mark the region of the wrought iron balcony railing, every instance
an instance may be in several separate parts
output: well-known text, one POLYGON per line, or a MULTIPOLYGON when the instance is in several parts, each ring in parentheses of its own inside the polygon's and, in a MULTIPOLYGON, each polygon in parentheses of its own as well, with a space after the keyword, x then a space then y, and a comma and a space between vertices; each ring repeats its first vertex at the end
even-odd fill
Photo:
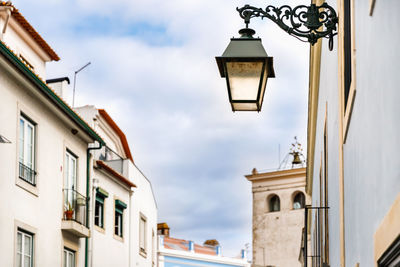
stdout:
POLYGON ((66 220, 72 220, 77 222, 87 227, 86 222, 86 214, 87 204, 88 206, 87 198, 82 195, 76 191, 72 189, 63 189, 64 199, 64 208, 63 219, 66 220))
POLYGON ((36 186, 36 172, 27 166, 20 162, 19 163, 19 178, 29 183, 34 186, 36 186))
POLYGON ((308 259, 311 259, 311 267, 328 267, 327 260, 329 240, 327 239, 328 227, 327 228, 328 211, 329 207, 314 207, 306 205, 305 208, 305 215, 304 219, 305 225, 303 232, 303 237, 302 239, 304 243, 303 246, 304 267, 308 267, 308 259), (308 243, 309 239, 308 240, 309 233, 311 236, 311 244, 308 243), (309 251, 309 244, 311 247, 309 251), (310 233, 307 231, 310 230, 310 233))
POLYGON ((103 161, 105 162, 112 168, 121 174, 123 174, 123 162, 124 158, 123 158, 118 154, 108 147, 106 146, 105 146, 98 152, 101 154, 98 154, 98 159, 103 161))

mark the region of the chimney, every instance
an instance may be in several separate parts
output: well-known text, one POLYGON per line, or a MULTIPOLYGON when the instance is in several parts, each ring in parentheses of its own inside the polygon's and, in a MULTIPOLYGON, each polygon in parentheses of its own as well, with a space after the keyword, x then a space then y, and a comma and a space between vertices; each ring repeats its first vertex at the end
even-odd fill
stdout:
POLYGON ((221 247, 222 246, 218 245, 215 247, 216 253, 217 256, 221 256, 222 255, 221 252, 221 247))
POLYGON ((241 252, 241 258, 243 259, 247 259, 247 253, 245 249, 242 249, 241 252))
POLYGON ((159 248, 164 248, 164 236, 162 235, 160 235, 158 236, 159 240, 158 238, 159 242, 158 246, 159 245, 159 247, 157 248, 161 249, 159 248))
POLYGON ((60 96, 64 101, 68 102, 69 94, 68 86, 70 83, 70 81, 68 77, 60 77, 62 78, 58 78, 46 80, 47 85, 53 89, 59 97, 60 96))
POLYGON ((158 235, 162 235, 168 237, 169 237, 170 233, 170 229, 167 223, 163 222, 165 223, 158 223, 157 226, 157 233, 158 235))
POLYGON ((189 251, 194 253, 195 252, 194 247, 194 241, 189 241, 189 251))

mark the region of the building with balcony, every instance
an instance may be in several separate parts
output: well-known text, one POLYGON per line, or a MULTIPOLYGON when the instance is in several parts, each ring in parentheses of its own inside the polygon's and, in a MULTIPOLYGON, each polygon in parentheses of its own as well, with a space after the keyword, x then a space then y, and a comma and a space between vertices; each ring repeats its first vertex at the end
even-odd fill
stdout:
POLYGON ((0 158, 4 164, 0 168, 0 199, 1 203, 0 230, 0 265, 22 267, 43 266, 156 266, 156 233, 157 207, 150 182, 135 164, 125 135, 105 110, 87 106, 73 110, 66 101, 69 81, 67 77, 46 80, 46 62, 59 60, 58 56, 10 2, 0 2, 0 111, 0 127, 1 137, 0 158))
MULTIPOLYGON (((360 0, 339 0, 328 2, 337 9, 339 19, 338 30, 333 50, 329 52, 327 40, 321 40, 310 49, 309 84, 308 155, 306 191, 312 195, 312 207, 306 227, 311 240, 306 256, 307 266, 380 266, 399 266, 400 258, 400 158, 398 154, 400 127, 399 119, 400 79, 398 73, 400 53, 398 47, 400 40, 398 29, 400 18, 397 13, 400 6, 400 1, 360 0)), ((312 1, 320 4, 325 1, 312 1)))
POLYGON ((135 164, 125 135, 108 113, 104 110, 89 105, 75 109, 104 139, 107 145, 98 150, 93 150, 92 165, 93 165, 91 203, 90 201, 92 235, 89 246, 90 250, 90 261, 93 266, 156 266, 156 239, 157 207, 150 181, 144 175, 135 164))
POLYGON ((0 266, 83 266, 85 261, 85 239, 90 236, 88 217, 88 159, 87 152, 89 144, 103 145, 105 141, 45 82, 47 62, 60 60, 58 56, 46 42, 34 29, 17 9, 10 3, 0 2, 0 131, 11 143, 1 144, 0 151, 0 159, 2 163, 0 169, 0 226, 0 266))
POLYGON ((240 257, 236 258, 226 257, 222 255, 221 245, 215 240, 208 240, 202 245, 195 244, 195 242, 182 239, 173 238, 169 236, 169 226, 165 223, 160 223, 158 226, 158 267, 193 267, 198 266, 221 267, 250 267, 250 263, 247 262, 245 249, 240 252, 240 257))

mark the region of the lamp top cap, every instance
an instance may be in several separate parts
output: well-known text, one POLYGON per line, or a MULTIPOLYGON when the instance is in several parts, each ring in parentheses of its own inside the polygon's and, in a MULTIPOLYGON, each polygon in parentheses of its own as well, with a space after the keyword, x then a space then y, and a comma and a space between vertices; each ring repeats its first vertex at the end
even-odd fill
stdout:
POLYGON ((254 30, 250 28, 244 28, 239 30, 239 34, 241 35, 240 38, 243 39, 250 39, 255 38, 252 36, 256 33, 255 30, 254 30))

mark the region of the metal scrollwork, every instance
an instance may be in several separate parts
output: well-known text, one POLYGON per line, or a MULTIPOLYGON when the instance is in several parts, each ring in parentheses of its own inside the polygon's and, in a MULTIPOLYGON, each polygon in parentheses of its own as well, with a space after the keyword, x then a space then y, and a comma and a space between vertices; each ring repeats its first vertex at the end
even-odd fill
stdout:
POLYGON ((255 7, 248 5, 237 9, 241 18, 243 18, 247 28, 250 21, 250 19, 256 17, 267 18, 275 22, 278 26, 291 35, 304 42, 308 42, 313 45, 317 42, 319 38, 329 38, 329 47, 332 51, 333 41, 333 36, 337 35, 336 28, 338 20, 335 10, 325 2, 319 6, 312 4, 310 6, 300 5, 293 8, 286 5, 280 7, 268 6, 264 9, 255 7))

